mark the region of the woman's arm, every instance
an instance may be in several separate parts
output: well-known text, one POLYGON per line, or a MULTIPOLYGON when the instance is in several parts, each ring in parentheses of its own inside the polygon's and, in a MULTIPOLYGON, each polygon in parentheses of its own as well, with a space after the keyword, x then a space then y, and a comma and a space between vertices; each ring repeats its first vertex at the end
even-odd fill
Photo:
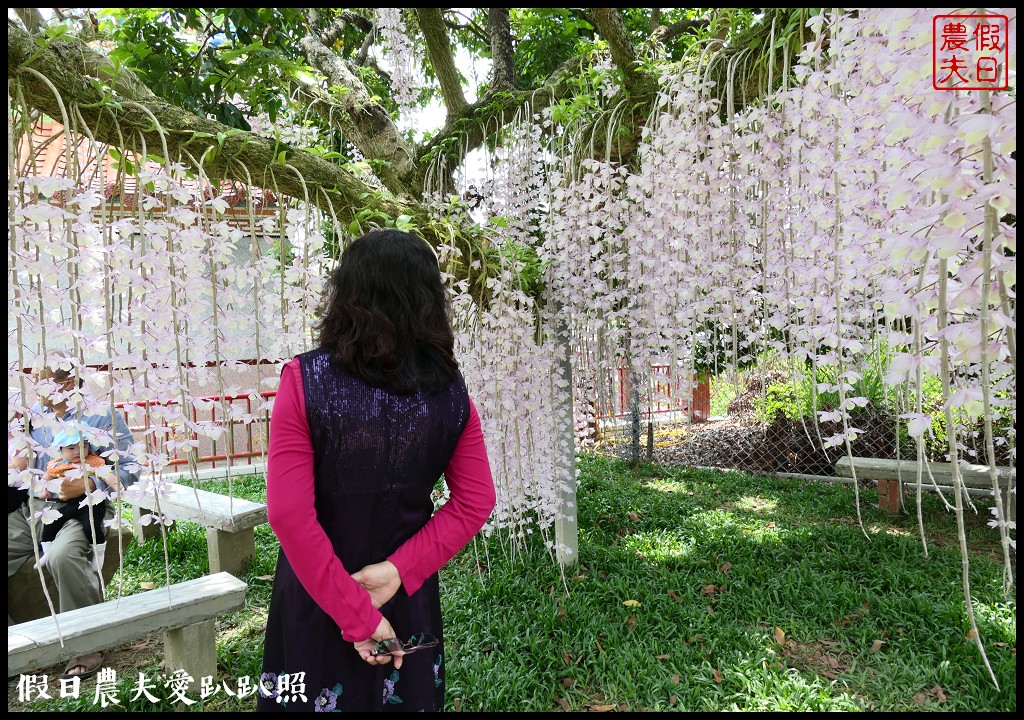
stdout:
POLYGON ((267 494, 268 520, 280 542, 282 549, 300 582, 313 599, 341 628, 345 640, 352 642, 365 640, 375 633, 383 616, 373 607, 369 594, 355 582, 335 554, 329 538, 317 520, 314 504, 314 453, 306 414, 301 372, 298 360, 292 360, 284 366, 271 418, 267 474, 267 494))
POLYGON ((470 399, 470 417, 445 472, 445 479, 450 492, 450 500, 435 513, 428 523, 388 558, 397 569, 407 593, 411 595, 418 590, 422 583, 462 549, 485 524, 495 506, 496 495, 479 416, 474 405, 470 399))

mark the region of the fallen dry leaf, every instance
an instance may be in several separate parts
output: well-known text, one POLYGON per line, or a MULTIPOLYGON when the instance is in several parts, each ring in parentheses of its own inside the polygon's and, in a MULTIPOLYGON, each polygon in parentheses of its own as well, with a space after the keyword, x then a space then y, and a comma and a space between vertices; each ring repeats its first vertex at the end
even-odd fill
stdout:
POLYGON ((628 517, 630 520, 635 522, 639 520, 639 519, 636 513, 630 512, 629 514, 628 512, 628 517))
POLYGON ((632 599, 628 600, 622 602, 624 606, 633 608, 640 607, 641 603, 639 601, 632 599))
POLYGON ((562 658, 567 667, 571 667, 571 659, 568 653, 563 649, 562 656, 562 658))
POLYGON ((712 673, 713 673, 714 681, 719 684, 723 683, 723 679, 720 673, 717 669, 713 668, 712 673))
POLYGON ((139 584, 140 588, 146 590, 151 590, 156 588, 156 583, 149 581, 144 581, 139 584))
POLYGON ((874 653, 880 650, 884 643, 885 642, 877 638, 869 649, 869 653, 874 653))
POLYGON ((942 689, 939 685, 935 685, 930 692, 940 703, 945 704, 947 701, 947 697, 942 689))
POLYGON ((595 643, 597 648, 599 652, 603 654, 605 652, 599 642, 600 641, 595 640, 595 643))
POLYGON ((728 575, 729 571, 731 567, 731 563, 727 562, 721 566, 719 570, 723 573, 728 575))
POLYGON ((680 677, 677 673, 672 676, 672 680, 673 684, 678 685, 680 681, 680 677))
POLYGON ((711 595, 717 590, 717 586, 714 584, 710 584, 701 589, 701 594, 706 595, 711 595))
POLYGON ((459 698, 455 698, 454 705, 456 712, 461 712, 461 702, 459 698))
POLYGON ((637 619, 635 615, 631 615, 626 619, 626 623, 629 628, 633 628, 635 626, 636 622, 637 619))
POLYGON ((557 704, 566 712, 571 712, 571 706, 566 699, 558 697, 553 698, 557 704))
POLYGON ((574 684, 575 680, 572 678, 567 677, 562 679, 563 686, 567 688, 571 688, 574 684))
POLYGON ((593 712, 608 712, 616 709, 616 705, 593 705, 588 707, 588 711, 593 712))
POLYGON ((258 576, 255 578, 256 580, 267 581, 272 580, 274 579, 274 575, 270 574, 272 575, 266 575, 258 576))
POLYGON ((965 638, 965 639, 969 640, 973 640, 975 636, 975 632, 973 628, 966 633, 965 638))
POLYGON ((781 646, 785 644, 785 631, 778 627, 774 627, 774 637, 777 644, 781 646))
POLYGON ((669 699, 669 703, 673 705, 677 702, 678 698, 675 694, 671 695, 669 699))
POLYGON ((772 522, 767 523, 766 527, 769 528, 773 528, 777 525, 776 524, 774 521, 770 521, 772 522))
POLYGON ((668 590, 667 593, 671 598, 677 601, 681 599, 679 595, 672 590, 668 590))
POLYGON ((924 706, 927 701, 927 696, 923 693, 918 693, 913 696, 914 703, 920 706, 924 706))
POLYGON ((671 656, 667 654, 660 654, 655 656, 655 659, 661 661, 665 660, 670 659, 671 656))

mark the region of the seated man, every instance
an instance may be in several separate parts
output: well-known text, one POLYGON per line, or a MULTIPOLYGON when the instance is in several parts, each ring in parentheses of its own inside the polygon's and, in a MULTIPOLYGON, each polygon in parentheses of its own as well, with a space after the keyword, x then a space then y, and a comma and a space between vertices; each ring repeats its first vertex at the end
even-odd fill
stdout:
MULTIPOLYGON (((58 501, 58 517, 43 525, 40 541, 42 553, 38 565, 46 565, 48 551, 59 532, 68 521, 74 519, 80 522, 86 540, 92 548, 92 568, 94 572, 102 572, 106 546, 105 542, 107 529, 104 522, 109 504, 107 499, 98 500, 90 497, 91 502, 85 503, 77 498, 65 501, 58 501)), ((67 473, 69 478, 75 477, 75 473, 98 472, 108 477, 107 465, 101 457, 95 454, 78 431, 60 431, 53 438, 53 449, 61 454, 47 464, 45 479, 63 479, 67 473), (81 455, 82 445, 89 451, 84 460, 84 471, 81 455)), ((45 499, 58 499, 44 489, 45 499)))
MULTIPOLYGON (((42 537, 41 513, 58 501, 80 500, 85 494, 98 488, 114 494, 138 481, 138 465, 129 454, 134 438, 120 412, 85 410, 80 414, 71 397, 78 389, 73 372, 47 366, 38 373, 40 402, 31 409, 25 428, 37 450, 29 467, 29 452, 17 451, 9 459, 8 570, 8 579, 35 553, 29 522, 36 524, 36 538, 42 537), (115 465, 110 472, 61 477, 59 486, 46 491, 46 468, 51 459, 50 450, 55 432, 63 428, 74 428, 91 440, 90 445, 96 454, 101 456, 113 449, 119 452, 106 455, 106 461, 115 465), (34 488, 38 496, 53 491, 56 500, 32 498, 30 512, 28 493, 18 495, 10 490, 12 472, 21 473, 28 468, 34 475, 34 488), (108 444, 98 441, 96 437, 107 438, 108 444), (12 508, 20 497, 24 499, 12 508)), ((59 593, 59 613, 103 602, 100 576, 92 569, 91 544, 87 541, 82 523, 77 519, 69 519, 57 533, 47 553, 45 568, 53 578, 59 593)), ((63 677, 88 678, 99 669, 103 659, 102 653, 92 653, 70 660, 63 677)), ((113 506, 107 502, 106 519, 113 518, 113 506)), ((51 506, 49 515, 53 517, 58 512, 51 506)))

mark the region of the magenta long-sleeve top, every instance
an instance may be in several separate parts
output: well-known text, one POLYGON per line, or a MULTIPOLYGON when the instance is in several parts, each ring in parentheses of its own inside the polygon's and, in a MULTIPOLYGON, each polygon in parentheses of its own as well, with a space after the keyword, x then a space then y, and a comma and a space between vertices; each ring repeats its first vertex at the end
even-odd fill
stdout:
MULTIPOLYGON (((330 540, 317 520, 314 505, 314 454, 306 412, 301 368, 296 358, 284 365, 272 415, 268 456, 267 485, 268 519, 295 574, 311 597, 339 626, 345 640, 355 642, 371 637, 383 616, 372 604, 369 594, 350 575, 361 568, 345 568, 334 552, 330 540)), ((404 589, 410 595, 469 542, 486 521, 495 505, 495 491, 478 412, 470 400, 470 416, 444 474, 451 497, 421 529, 387 558, 398 569, 404 589)))

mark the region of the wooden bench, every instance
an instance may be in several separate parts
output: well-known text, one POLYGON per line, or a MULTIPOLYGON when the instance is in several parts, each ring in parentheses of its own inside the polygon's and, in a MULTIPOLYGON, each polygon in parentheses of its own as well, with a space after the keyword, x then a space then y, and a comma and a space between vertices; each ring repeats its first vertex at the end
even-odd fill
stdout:
MULTIPOLYGON (((838 460, 835 467, 837 476, 853 477, 854 470, 858 479, 873 480, 877 482, 879 495, 879 508, 888 513, 898 513, 901 509, 900 481, 905 487, 916 488, 918 469, 917 460, 900 460, 859 457, 843 457, 838 460)), ((960 461, 959 467, 964 486, 983 494, 985 490, 992 491, 992 482, 988 466, 975 465, 960 461)), ((944 491, 953 489, 952 464, 943 462, 929 462, 928 467, 932 473, 930 478, 927 469, 922 468, 922 488, 931 489, 935 484, 944 491)), ((1015 520, 1015 493, 1007 492, 1011 484, 1015 487, 1016 468, 996 466, 996 472, 1001 490, 1003 506, 1007 519, 1015 520)))
MULTIPOLYGON (((167 483, 159 500, 159 511, 180 520, 196 522, 206 527, 210 573, 227 572, 236 575, 242 575, 255 555, 254 527, 268 522, 266 505, 174 483, 167 483)), ((157 511, 157 504, 152 493, 144 493, 141 497, 133 496, 126 501, 133 505, 136 539, 140 544, 160 530, 158 525, 141 526, 140 519, 145 511, 157 511)))
POLYGON ((165 587, 8 627, 8 677, 43 669, 82 655, 115 648, 157 631, 164 630, 165 668, 168 673, 184 669, 197 683, 205 676, 218 677, 217 668, 215 619, 222 614, 242 609, 245 604, 246 583, 227 573, 222 572, 165 587))

